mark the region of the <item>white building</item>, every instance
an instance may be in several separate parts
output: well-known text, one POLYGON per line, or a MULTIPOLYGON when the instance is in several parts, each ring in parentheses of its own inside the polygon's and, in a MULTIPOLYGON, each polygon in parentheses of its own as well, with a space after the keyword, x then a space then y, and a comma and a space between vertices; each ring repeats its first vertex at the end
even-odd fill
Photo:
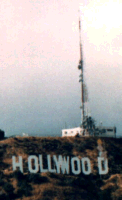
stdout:
POLYGON ((76 128, 66 129, 62 129, 62 137, 69 137, 73 136, 71 137, 79 136, 89 136, 88 132, 87 134, 86 132, 85 135, 84 135, 83 128, 79 127, 74 127, 76 128))

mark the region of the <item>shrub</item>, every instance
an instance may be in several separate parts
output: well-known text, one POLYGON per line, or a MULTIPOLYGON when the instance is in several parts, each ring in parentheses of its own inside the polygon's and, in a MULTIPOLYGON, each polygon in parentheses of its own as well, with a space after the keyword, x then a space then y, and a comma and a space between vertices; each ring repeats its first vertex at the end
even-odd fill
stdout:
POLYGON ((77 193, 75 189, 71 187, 66 187, 68 188, 64 189, 63 193, 65 198, 63 199, 66 200, 70 200, 68 199, 73 200, 77 199, 82 200, 87 200, 88 199, 87 196, 87 191, 81 189, 79 190, 81 191, 77 190, 77 193))
POLYGON ((72 186, 75 187, 79 187, 83 189, 85 189, 87 187, 88 181, 87 179, 82 177, 79 177, 75 179, 72 181, 72 186))
POLYGON ((24 177, 23 173, 19 170, 15 170, 13 173, 13 177, 17 179, 19 181, 24 179, 24 177))
POLYGON ((37 173, 38 174, 30 173, 32 174, 28 174, 27 177, 27 181, 30 182, 37 184, 39 184, 43 183, 48 182, 48 181, 47 177, 41 176, 41 175, 37 173))
POLYGON ((70 143, 66 142, 62 144, 62 147, 64 150, 69 152, 72 151, 73 147, 74 146, 70 143))
POLYGON ((29 142, 31 141, 27 138, 24 138, 23 141, 24 142, 28 143, 29 142))
POLYGON ((104 200, 102 199, 107 200, 109 200, 107 199, 112 200, 111 193, 111 189, 105 189, 107 190, 103 190, 99 192, 99 200, 104 200))
POLYGON ((48 151, 55 151, 60 147, 58 146, 62 143, 60 141, 55 139, 53 140, 43 139, 42 142, 42 148, 48 151))
POLYGON ((3 149, 0 149, 0 157, 2 157, 4 153, 3 149))
POLYGON ((70 177, 63 175, 59 177, 61 178, 59 179, 60 181, 58 184, 58 185, 63 186, 73 186, 74 184, 74 180, 75 182, 76 177, 70 177))
POLYGON ((93 144, 92 142, 88 140, 85 145, 85 148, 91 150, 93 150, 94 149, 93 144))
POLYGON ((56 178, 56 179, 60 177, 57 175, 57 174, 49 172, 47 172, 48 177, 52 178, 56 178))
POLYGON ((0 172, 0 178, 1 180, 4 176, 4 174, 1 170, 0 172))
POLYGON ((8 199, 6 193, 5 195, 4 193, 0 195, 0 200, 7 200, 8 199))
POLYGON ((43 200, 47 200, 47 199, 51 200, 55 197, 57 196, 57 191, 56 191, 52 189, 53 190, 49 189, 45 189, 43 193, 43 200))
POLYGON ((26 197, 31 195, 31 191, 32 189, 31 185, 30 185, 25 181, 20 181, 22 182, 18 182, 18 186, 19 188, 17 192, 17 195, 20 197, 24 195, 25 197, 26 195, 26 197))
POLYGON ((4 181, 1 179, 0 180, 0 186, 3 186, 4 185, 4 181))
POLYGON ((76 151, 81 152, 85 152, 86 148, 85 144, 75 144, 75 146, 74 146, 76 151))
POLYGON ((62 144, 59 150, 58 149, 58 153, 61 153, 63 155, 72 155, 73 145, 71 143, 66 142, 62 143, 62 144))
POLYGON ((10 194, 13 194, 14 189, 12 185, 11 184, 6 182, 7 183, 4 183, 3 187, 6 192, 10 194))

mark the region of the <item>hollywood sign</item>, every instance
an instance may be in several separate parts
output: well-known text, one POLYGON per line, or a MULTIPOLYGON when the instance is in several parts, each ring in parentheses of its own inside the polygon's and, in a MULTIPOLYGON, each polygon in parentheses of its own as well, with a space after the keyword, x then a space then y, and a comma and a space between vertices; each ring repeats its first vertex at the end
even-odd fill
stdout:
MULTIPOLYGON (((57 173, 68 174, 72 173, 75 175, 77 175, 81 173, 81 172, 86 175, 89 175, 91 172, 92 174, 91 162, 89 158, 87 157, 82 158, 76 157, 72 157, 70 158, 69 156, 55 155, 52 156, 48 154, 46 158, 47 166, 46 168, 43 167, 44 159, 43 161, 43 156, 40 154, 38 157, 34 155, 32 155, 28 156, 28 170, 30 173, 34 173, 41 172, 41 173, 46 172, 57 173)), ((108 159, 103 157, 99 157, 97 158, 98 164, 98 171, 100 175, 103 175, 108 173, 108 159)), ((18 168, 22 173, 24 172, 23 165, 23 160, 22 156, 18 156, 18 158, 15 157, 17 156, 12 156, 12 161, 13 171, 17 169, 18 168)))

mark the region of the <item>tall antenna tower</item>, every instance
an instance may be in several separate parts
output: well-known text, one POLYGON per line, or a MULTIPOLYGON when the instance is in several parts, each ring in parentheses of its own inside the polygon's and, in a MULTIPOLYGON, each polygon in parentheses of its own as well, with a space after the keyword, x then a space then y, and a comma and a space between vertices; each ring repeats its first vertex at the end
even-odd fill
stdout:
POLYGON ((79 70, 81 71, 80 78, 79 82, 81 82, 81 107, 80 108, 82 109, 81 116, 81 125, 83 125, 83 123, 85 115, 85 111, 83 110, 85 110, 84 105, 84 81, 83 66, 83 55, 82 50, 81 35, 81 23, 80 14, 80 10, 79 12, 79 38, 80 52, 80 59, 78 67, 79 70))

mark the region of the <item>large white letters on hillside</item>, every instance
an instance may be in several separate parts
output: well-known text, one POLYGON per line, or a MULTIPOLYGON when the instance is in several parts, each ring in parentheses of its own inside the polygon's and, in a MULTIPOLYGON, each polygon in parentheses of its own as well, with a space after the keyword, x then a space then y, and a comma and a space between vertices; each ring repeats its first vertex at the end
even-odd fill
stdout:
POLYGON ((86 157, 84 158, 82 158, 82 169, 84 174, 89 175, 91 172, 91 168, 90 159, 86 157), (86 167, 88 168, 86 171, 86 167), (86 162, 86 165, 85 164, 86 162))
POLYGON ((72 172, 77 175, 77 174, 80 174, 81 173, 80 159, 78 157, 74 157, 71 159, 71 168, 72 168, 72 172), (76 169, 76 166, 77 166, 77 169, 76 169), (75 166, 75 165, 77 165, 75 166), (77 163, 77 164, 76 164, 77 163))
POLYGON ((39 171, 38 158, 36 156, 32 155, 28 157, 28 168, 31 173, 37 173, 39 171), (34 163, 34 168, 33 170, 32 164, 32 160, 34 163))
POLYGON ((22 160, 22 156, 19 156, 18 159, 20 161, 16 162, 16 160, 15 156, 12 156, 13 170, 16 170, 17 166, 19 168, 22 173, 23 171, 23 165, 22 160))
MULTIPOLYGON (((52 155, 47 155, 47 157, 45 161, 46 163, 46 168, 44 165, 43 155, 40 154, 38 157, 34 155, 30 155, 28 158, 28 169, 30 173, 36 173, 40 171, 41 173, 44 172, 59 173, 68 174, 72 173, 76 175, 80 174, 81 172, 86 175, 88 175, 92 172, 90 159, 86 157, 83 158, 73 157, 70 158, 69 156, 55 155, 51 156, 52 155)), ((108 160, 103 157, 98 157, 98 168, 99 174, 103 175, 108 173, 108 160)), ((18 158, 17 158, 14 156, 12 156, 12 159, 13 171, 19 168, 19 169, 22 173, 24 172, 23 167, 23 161, 22 156, 18 156, 18 158)))
POLYGON ((99 174, 104 175, 102 174, 107 174, 108 172, 108 160, 106 159, 103 158, 105 157, 98 157, 98 162, 99 174), (103 166, 103 167, 102 168, 102 166, 103 166), (103 170, 103 168, 104 168, 104 169, 103 170))
POLYGON ((61 173, 61 171, 64 175, 66 172, 68 175, 70 170, 69 169, 69 157, 68 155, 66 160, 66 158, 61 156, 60 154, 58 157, 58 159, 56 155, 53 155, 53 159, 55 163, 56 169, 57 167, 57 173, 61 173))

